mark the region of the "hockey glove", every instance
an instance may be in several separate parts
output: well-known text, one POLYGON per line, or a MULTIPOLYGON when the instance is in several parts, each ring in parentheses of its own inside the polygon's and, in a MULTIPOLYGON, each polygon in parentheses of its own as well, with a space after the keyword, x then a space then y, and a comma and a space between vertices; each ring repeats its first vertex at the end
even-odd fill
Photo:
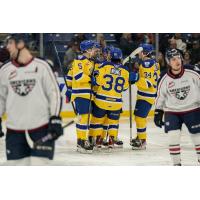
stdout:
POLYGON ((162 128, 162 127, 164 124, 164 122, 162 121, 164 113, 164 111, 159 109, 155 109, 154 122, 156 126, 162 128))
POLYGON ((60 117, 58 116, 52 116, 50 119, 49 123, 48 132, 48 133, 52 134, 52 139, 54 140, 58 139, 61 135, 63 135, 62 121, 60 117))
POLYGON ((96 80, 96 79, 93 75, 91 78, 91 82, 92 86, 93 86, 97 85, 96 80))
POLYGON ((65 92, 66 98, 66 103, 69 103, 71 100, 72 88, 70 87, 68 87, 66 93, 65 92))
POLYGON ((130 72, 129 76, 129 80, 132 84, 138 81, 139 79, 139 74, 136 72, 130 72))
POLYGON ((2 124, 1 126, 2 122, 1 117, 0 119, 0 137, 3 137, 4 135, 3 131, 2 130, 2 124))

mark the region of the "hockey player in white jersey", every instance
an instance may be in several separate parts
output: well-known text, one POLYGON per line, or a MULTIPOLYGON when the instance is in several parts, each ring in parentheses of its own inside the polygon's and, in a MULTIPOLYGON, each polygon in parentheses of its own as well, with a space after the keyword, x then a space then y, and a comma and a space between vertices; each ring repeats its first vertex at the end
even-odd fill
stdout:
POLYGON ((177 49, 169 49, 166 53, 166 60, 168 64, 169 68, 166 72, 162 74, 158 84, 158 88, 154 121, 156 125, 161 128, 163 124, 165 127, 165 132, 168 133, 169 143, 169 150, 174 166, 181 166, 181 155, 180 140, 182 124, 184 123, 188 129, 195 147, 196 152, 198 157, 198 162, 200 162, 200 71, 195 69, 191 66, 183 66, 182 57, 180 53, 177 49), (163 115, 165 114, 164 119, 163 123, 163 115))
POLYGON ((8 162, 14 165, 23 165, 48 163, 48 159, 53 159, 54 153, 55 140, 64 133, 61 124, 60 112, 61 100, 61 96, 57 82, 49 65, 47 62, 41 59, 33 57, 28 49, 25 36, 24 34, 12 34, 7 40, 6 46, 12 59, 6 63, 1 67, 0 72, 0 119, 5 112, 7 116, 6 126, 7 130, 6 137, 6 154, 8 162), (33 149, 32 150, 28 144, 27 135, 33 142, 37 141, 49 133, 55 137, 41 145, 40 148, 33 149), (34 161, 37 163, 30 163, 30 161, 34 161))

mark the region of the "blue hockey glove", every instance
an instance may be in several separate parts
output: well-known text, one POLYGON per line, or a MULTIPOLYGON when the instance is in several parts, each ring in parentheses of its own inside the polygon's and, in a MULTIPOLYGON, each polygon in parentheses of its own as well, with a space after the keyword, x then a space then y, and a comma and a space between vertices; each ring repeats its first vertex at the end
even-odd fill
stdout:
POLYGON ((131 83, 135 83, 136 82, 139 80, 139 74, 136 72, 130 72, 129 76, 129 80, 131 83))

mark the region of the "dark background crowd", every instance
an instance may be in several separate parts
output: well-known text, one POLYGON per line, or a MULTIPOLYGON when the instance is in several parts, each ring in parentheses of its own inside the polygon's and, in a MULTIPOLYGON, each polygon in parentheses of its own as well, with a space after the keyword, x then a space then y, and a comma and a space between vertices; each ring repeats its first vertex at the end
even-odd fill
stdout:
MULTIPOLYGON (((128 56, 133 50, 137 48, 140 43, 148 43, 156 45, 156 34, 152 33, 48 33, 42 34, 42 54, 41 51, 41 34, 31 34, 27 33, 27 38, 29 42, 29 46, 33 54, 37 56, 41 55, 45 58, 52 61, 58 72, 60 73, 60 70, 58 66, 58 61, 52 41, 55 43, 58 54, 61 61, 64 67, 68 67, 72 61, 80 52, 80 47, 79 49, 80 42, 86 39, 96 40, 102 47, 106 47, 108 45, 112 45, 121 48, 123 53, 124 57, 128 56)), ((183 54, 184 64, 200 64, 200 33, 162 33, 158 34, 158 38, 159 36, 158 44, 159 45, 157 59, 160 64, 162 71, 166 66, 164 57, 166 49, 171 48, 176 48, 180 50, 183 54)), ((9 35, 5 33, 0 33, 0 45, 3 46, 7 35, 9 35)))

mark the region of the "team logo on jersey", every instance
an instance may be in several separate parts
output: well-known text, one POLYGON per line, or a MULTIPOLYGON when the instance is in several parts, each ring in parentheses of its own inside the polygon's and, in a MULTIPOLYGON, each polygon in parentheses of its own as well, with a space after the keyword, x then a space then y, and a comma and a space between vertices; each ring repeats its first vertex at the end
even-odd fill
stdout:
POLYGON ((184 100, 188 95, 190 90, 190 86, 183 86, 185 87, 172 89, 171 88, 170 93, 176 97, 176 98, 180 100, 184 100))
POLYGON ((13 79, 15 76, 16 78, 17 72, 16 70, 15 70, 11 72, 9 76, 9 80, 13 79))
POLYGON ((35 79, 30 79, 26 80, 22 80, 12 81, 10 82, 12 89, 13 87, 14 92, 21 96, 25 96, 29 94, 33 89, 35 85, 36 81, 35 79))
POLYGON ((168 88, 173 88, 171 87, 175 86, 175 84, 172 80, 170 83, 169 81, 168 88))
POLYGON ((112 68, 110 72, 112 74, 120 76, 121 74, 121 70, 114 68, 112 68))
POLYGON ((145 67, 148 68, 149 67, 151 63, 149 62, 144 62, 145 67))

